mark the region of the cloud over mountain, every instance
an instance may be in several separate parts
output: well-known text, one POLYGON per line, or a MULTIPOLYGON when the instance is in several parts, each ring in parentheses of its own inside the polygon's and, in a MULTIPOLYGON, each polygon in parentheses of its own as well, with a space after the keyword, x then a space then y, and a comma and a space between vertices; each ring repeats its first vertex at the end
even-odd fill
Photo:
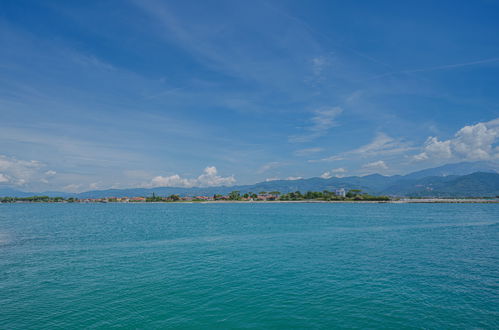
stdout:
POLYGON ((150 183, 145 186, 152 187, 199 187, 222 186, 230 186, 236 183, 234 176, 222 177, 217 174, 217 170, 215 166, 207 166, 203 171, 203 173, 196 178, 184 178, 177 174, 169 176, 157 176, 152 179, 150 183))
POLYGON ((447 160, 453 158, 458 158, 464 160, 487 160, 499 158, 499 147, 497 143, 499 139, 499 118, 488 122, 481 122, 474 125, 465 126, 456 133, 453 138, 447 140, 441 141, 436 137, 429 137, 425 143, 422 152, 414 156, 414 160, 420 161, 427 160, 447 160))

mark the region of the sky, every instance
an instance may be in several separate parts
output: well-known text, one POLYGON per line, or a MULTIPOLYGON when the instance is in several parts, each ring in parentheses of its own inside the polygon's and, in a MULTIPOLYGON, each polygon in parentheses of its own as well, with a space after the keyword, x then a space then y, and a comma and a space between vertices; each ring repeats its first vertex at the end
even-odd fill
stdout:
POLYGON ((249 184, 268 180, 377 174, 395 175, 453 162, 499 159, 499 1, 269 1, 189 1, 129 0, 117 1, 44 1, 6 0, 0 1, 0 186, 29 191, 60 191, 73 192, 112 188, 172 186, 182 187, 249 184))

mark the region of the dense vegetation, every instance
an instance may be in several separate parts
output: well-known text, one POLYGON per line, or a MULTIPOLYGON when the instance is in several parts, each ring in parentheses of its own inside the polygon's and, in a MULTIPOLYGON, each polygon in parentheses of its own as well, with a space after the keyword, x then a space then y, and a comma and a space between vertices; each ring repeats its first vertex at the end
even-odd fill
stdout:
POLYGON ((275 201, 273 200, 288 201, 313 200, 330 201, 387 201, 391 199, 387 196, 376 196, 365 193, 358 189, 352 189, 347 192, 345 197, 339 196, 333 192, 325 190, 321 192, 313 191, 309 191, 305 193, 298 191, 282 194, 278 191, 267 192, 263 191, 257 194, 251 192, 241 195, 240 191, 233 191, 225 198, 221 195, 214 195, 214 200, 228 199, 229 200, 246 200, 250 199, 255 200, 266 200, 275 201))
POLYGON ((0 203, 5 203, 26 202, 44 202, 46 203, 51 202, 55 203, 56 202, 64 202, 62 201, 73 202, 77 200, 73 198, 64 199, 66 198, 60 197, 38 196, 32 196, 30 197, 0 197, 0 203))
POLYGON ((171 194, 171 195, 167 197, 163 197, 157 196, 156 195, 154 192, 151 197, 147 197, 145 201, 148 202, 166 202, 168 201, 173 202, 178 201, 180 200, 180 196, 175 194, 171 194))
POLYGON ((346 197, 339 196, 332 192, 325 190, 323 192, 319 192, 309 191, 303 194, 299 191, 293 192, 280 196, 279 200, 313 200, 336 201, 387 201, 391 199, 387 196, 376 196, 365 193, 358 189, 352 189, 346 193, 346 197))
MULTIPOLYGON (((215 194, 212 198, 201 196, 190 198, 183 198, 176 194, 173 194, 166 197, 158 196, 154 193, 150 196, 142 200, 146 202, 174 202, 184 200, 195 201, 218 200, 241 201, 292 201, 309 200, 332 201, 388 201, 390 197, 384 196, 375 196, 364 193, 360 190, 356 189, 352 189, 346 193, 345 197, 335 195, 335 193, 325 190, 321 192, 309 191, 303 194, 299 191, 282 194, 278 191, 274 191, 268 192, 262 191, 257 194, 252 192, 241 194, 240 191, 233 191, 226 195, 215 194)), ((73 197, 68 198, 43 196, 33 196, 29 197, 0 197, 0 203, 8 203, 27 202, 32 203, 43 202, 47 203, 74 202, 78 202, 83 201, 73 197)), ((120 198, 110 197, 92 201, 111 202, 124 202, 120 198)))

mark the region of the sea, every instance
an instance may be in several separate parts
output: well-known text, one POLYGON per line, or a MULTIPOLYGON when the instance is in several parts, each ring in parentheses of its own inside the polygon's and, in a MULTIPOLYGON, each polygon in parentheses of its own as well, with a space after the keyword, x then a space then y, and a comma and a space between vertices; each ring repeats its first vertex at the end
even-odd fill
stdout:
POLYGON ((0 204, 0 329, 282 329, 339 329, 343 328, 424 329, 499 329, 499 204, 397 204, 257 203, 37 204, 0 204))

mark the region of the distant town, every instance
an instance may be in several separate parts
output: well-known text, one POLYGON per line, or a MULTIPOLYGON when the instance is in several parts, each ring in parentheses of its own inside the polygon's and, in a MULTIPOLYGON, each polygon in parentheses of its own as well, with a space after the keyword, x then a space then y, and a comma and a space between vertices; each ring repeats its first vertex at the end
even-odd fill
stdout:
POLYGON ((499 203, 499 196, 493 197, 469 197, 465 198, 451 197, 396 197, 372 195, 357 189, 346 190, 341 188, 333 191, 326 190, 321 192, 311 191, 304 193, 298 191, 287 193, 282 193, 277 191, 253 193, 254 192, 242 193, 237 190, 225 195, 217 194, 210 196, 181 196, 177 194, 173 194, 166 196, 160 196, 153 193, 149 196, 119 197, 87 198, 39 196, 21 197, 0 197, 0 203, 147 203, 218 202, 305 202, 386 202, 437 203, 441 202, 462 203, 499 203))
POLYGON ((256 193, 251 192, 243 193, 239 191, 233 191, 226 195, 216 194, 212 196, 181 196, 177 194, 172 194, 168 196, 159 196, 154 193, 150 196, 118 197, 90 198, 84 198, 80 199, 73 197, 66 198, 62 197, 39 196, 23 197, 0 197, 0 203, 37 203, 41 202, 50 203, 122 203, 173 202, 196 202, 219 201, 245 201, 249 202, 256 201, 303 201, 307 200, 328 201, 389 201, 391 197, 385 196, 377 196, 368 194, 357 189, 347 190, 342 188, 332 191, 321 191, 323 192, 309 191, 303 194, 299 191, 287 193, 282 193, 278 191, 273 191, 269 192, 263 191, 256 193))

